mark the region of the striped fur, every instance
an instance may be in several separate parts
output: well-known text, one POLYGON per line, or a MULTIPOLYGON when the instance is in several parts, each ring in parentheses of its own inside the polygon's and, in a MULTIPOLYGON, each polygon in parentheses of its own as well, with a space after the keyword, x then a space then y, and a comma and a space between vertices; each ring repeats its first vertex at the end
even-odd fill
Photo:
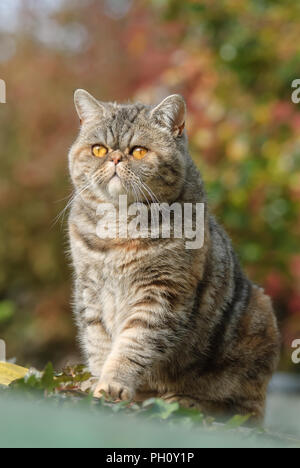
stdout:
POLYGON ((156 108, 142 105, 121 105, 100 103, 83 91, 78 91, 75 98, 76 106, 82 122, 80 133, 70 152, 70 172, 76 190, 69 221, 70 242, 75 273, 75 313, 81 345, 90 369, 98 381, 94 394, 99 397, 103 391, 115 399, 142 399, 150 395, 160 396, 167 401, 178 401, 183 405, 218 414, 237 413, 252 413, 256 419, 263 418, 267 385, 277 363, 279 348, 279 335, 270 300, 259 287, 250 282, 242 271, 229 239, 208 210, 202 180, 189 155, 186 133, 182 133, 186 105, 180 96, 171 96, 156 108), (202 202, 206 204, 204 248, 197 250, 186 250, 185 239, 123 239, 101 240, 96 235, 96 209, 99 203, 110 202, 117 206, 118 194, 128 193, 129 202, 138 199, 146 204, 157 199, 161 202, 202 202), (106 145, 110 151, 105 160, 97 160, 91 156, 91 146, 98 143, 106 145), (122 152, 122 160, 118 167, 120 183, 110 187, 115 166, 110 157, 117 150, 122 152), (136 162, 130 154, 130 148, 140 145, 150 150, 145 159, 136 162))

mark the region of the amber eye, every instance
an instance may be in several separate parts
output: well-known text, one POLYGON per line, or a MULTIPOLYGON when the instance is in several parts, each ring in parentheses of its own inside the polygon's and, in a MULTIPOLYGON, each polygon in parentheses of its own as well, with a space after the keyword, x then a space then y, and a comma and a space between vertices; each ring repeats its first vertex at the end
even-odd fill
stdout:
POLYGON ((141 147, 137 147, 133 149, 132 154, 136 159, 140 160, 144 158, 148 152, 149 151, 145 148, 141 147))
POLYGON ((101 145, 94 145, 92 148, 92 152, 94 156, 98 158, 102 158, 106 156, 108 152, 108 150, 105 146, 101 145))

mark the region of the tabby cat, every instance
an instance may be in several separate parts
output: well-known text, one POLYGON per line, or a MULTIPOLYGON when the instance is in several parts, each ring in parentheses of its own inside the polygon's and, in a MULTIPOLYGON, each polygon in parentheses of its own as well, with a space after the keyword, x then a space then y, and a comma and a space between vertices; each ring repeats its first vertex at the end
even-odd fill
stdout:
POLYGON ((83 89, 75 92, 75 103, 81 124, 79 135, 70 152, 69 159, 70 172, 75 191, 69 221, 69 231, 72 257, 75 271, 75 288, 74 303, 80 341, 89 368, 96 380, 94 397, 108 396, 116 400, 141 400, 149 396, 157 396, 169 402, 177 401, 183 406, 197 408, 205 413, 224 415, 229 413, 250 414, 260 420, 264 414, 267 386, 279 358, 279 334, 271 302, 262 289, 249 281, 243 272, 228 237, 209 211, 201 177, 189 154, 187 137, 185 129, 186 103, 180 95, 169 96, 157 106, 138 104, 101 103, 83 89), (205 203, 205 242, 201 249, 187 249, 184 238, 119 238, 103 239, 96 234, 99 221, 98 207, 103 203, 118 207, 119 195, 126 195, 129 205, 137 201, 148 207, 155 201, 167 203, 205 203))

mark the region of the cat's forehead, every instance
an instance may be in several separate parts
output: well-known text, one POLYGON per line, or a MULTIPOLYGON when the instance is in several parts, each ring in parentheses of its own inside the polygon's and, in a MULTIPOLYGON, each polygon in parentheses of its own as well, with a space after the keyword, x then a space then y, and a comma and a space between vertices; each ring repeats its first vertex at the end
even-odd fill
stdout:
POLYGON ((93 127, 88 129, 85 136, 87 140, 98 141, 107 145, 112 148, 118 148, 125 149, 130 147, 134 144, 143 144, 143 140, 147 140, 149 137, 149 132, 147 132, 147 127, 149 124, 149 111, 152 107, 139 104, 133 104, 123 105, 111 103, 106 103, 105 106, 107 112, 104 118, 99 121, 95 121, 93 127))
POLYGON ((120 123, 127 121, 133 123, 140 117, 146 116, 144 115, 152 108, 141 103, 130 104, 106 103, 104 105, 108 112, 108 115, 114 120, 120 123))

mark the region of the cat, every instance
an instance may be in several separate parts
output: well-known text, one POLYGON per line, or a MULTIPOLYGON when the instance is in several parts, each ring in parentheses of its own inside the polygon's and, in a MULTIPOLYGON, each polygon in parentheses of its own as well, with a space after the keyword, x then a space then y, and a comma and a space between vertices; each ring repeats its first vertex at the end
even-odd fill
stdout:
POLYGON ((197 408, 205 414, 251 414, 253 419, 260 420, 264 417, 267 386, 278 362, 280 338, 276 320, 270 299, 261 288, 251 282, 244 274, 228 237, 209 211, 202 179, 189 153, 187 133, 185 129, 186 103, 180 95, 169 96, 158 105, 104 103, 97 100, 85 90, 76 90, 75 104, 81 125, 79 135, 69 152, 69 168, 75 191, 69 218, 70 247, 75 274, 74 308, 81 346, 90 371, 96 380, 94 396, 100 399, 103 395, 115 400, 141 400, 149 396, 157 396, 168 402, 177 402, 184 407, 197 408), (148 207, 152 202, 205 204, 204 245, 198 249, 186 249, 185 238, 121 238, 102 239, 95 232, 99 222, 98 207, 105 203, 117 208, 120 195, 127 195, 128 205, 138 201, 148 207))

